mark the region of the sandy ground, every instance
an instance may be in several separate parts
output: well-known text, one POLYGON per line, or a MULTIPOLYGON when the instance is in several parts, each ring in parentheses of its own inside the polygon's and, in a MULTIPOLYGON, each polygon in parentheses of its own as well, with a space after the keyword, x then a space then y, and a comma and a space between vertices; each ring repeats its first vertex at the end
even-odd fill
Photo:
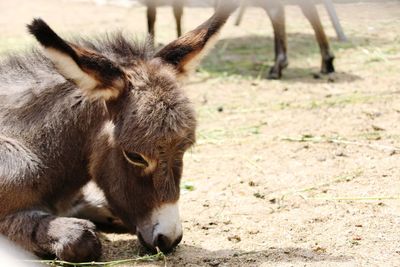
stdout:
MULTIPOLYGON (((400 76, 400 1, 376 3, 338 4, 337 9, 350 42, 343 44, 335 41, 335 35, 325 12, 321 7, 321 15, 335 52, 337 73, 334 77, 314 79, 312 73, 318 71, 320 59, 311 29, 297 7, 289 6, 287 10, 290 65, 281 81, 264 80, 273 58, 273 39, 269 21, 263 11, 258 9, 248 9, 241 27, 233 27, 233 18, 224 30, 218 45, 187 85, 187 90, 197 109, 199 119, 198 144, 186 155, 183 187, 195 186, 193 190, 182 190, 181 209, 184 228, 184 239, 180 246, 163 261, 142 263, 136 265, 201 266, 400 266, 400 76)), ((88 3, 52 0, 0 1, 0 52, 20 49, 32 43, 23 26, 33 17, 42 16, 52 26, 66 35, 77 34, 90 34, 118 29, 144 37, 145 30, 145 9, 141 7, 131 8, 96 6, 88 3)), ((136 237, 122 234, 103 234, 104 260, 114 260, 134 257, 140 250, 136 237)), ((170 8, 162 7, 157 25, 157 42, 165 44, 176 36, 170 8)), ((185 9, 185 28, 190 29, 201 23, 212 13, 212 9, 202 8, 185 9)))

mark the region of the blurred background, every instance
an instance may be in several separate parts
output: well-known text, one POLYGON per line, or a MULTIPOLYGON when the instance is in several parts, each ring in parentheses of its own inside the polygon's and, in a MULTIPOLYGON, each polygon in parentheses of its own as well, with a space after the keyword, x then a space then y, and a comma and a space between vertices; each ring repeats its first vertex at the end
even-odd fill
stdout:
MULTIPOLYGON (((167 265, 181 266, 397 266, 400 261, 400 153, 400 1, 336 1, 335 8, 349 42, 339 42, 326 10, 320 1, 315 1, 335 58, 336 73, 329 75, 319 75, 321 58, 312 27, 292 0, 285 2, 289 66, 284 72, 281 80, 267 80, 268 72, 274 61, 274 41, 271 23, 264 9, 249 6, 239 27, 234 25, 237 13, 228 21, 215 48, 188 82, 185 89, 193 102, 197 111, 199 122, 197 145, 186 155, 181 205, 184 228, 184 240, 174 253, 165 259, 167 265)), ((90 37, 118 30, 144 41, 147 31, 146 7, 136 1, 116 0, 79 1, 71 0, 0 0, 0 60, 8 53, 21 53, 36 44, 26 30, 26 25, 35 17, 41 17, 63 37, 86 36, 90 37)), ((104 260, 131 258, 139 254, 140 250, 136 237, 122 234, 103 234, 104 260)), ((160 47, 177 38, 172 8, 168 5, 157 8, 155 47, 160 47)), ((213 12, 213 1, 201 1, 189 0, 183 15, 183 33, 204 22, 213 12)), ((161 262, 139 263, 146 265, 165 265, 161 262)))

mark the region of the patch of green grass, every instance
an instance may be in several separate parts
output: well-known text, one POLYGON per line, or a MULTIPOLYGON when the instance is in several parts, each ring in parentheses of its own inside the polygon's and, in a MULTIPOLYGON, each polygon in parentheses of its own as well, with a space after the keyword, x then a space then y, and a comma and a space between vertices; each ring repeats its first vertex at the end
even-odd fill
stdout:
MULTIPOLYGON (((201 69, 202 73, 207 73, 210 77, 214 77, 236 75, 240 76, 244 79, 253 78, 263 78, 267 75, 269 68, 274 62, 274 43, 273 36, 262 35, 253 35, 245 37, 221 40, 217 46, 203 62, 201 69)), ((306 70, 308 63, 306 61, 319 63, 320 53, 319 48, 314 36, 312 34, 292 33, 288 35, 288 54, 291 70, 298 68, 302 70, 296 76, 311 72, 306 70)), ((340 54, 346 50, 355 50, 359 55, 357 60, 364 59, 365 55, 359 50, 365 47, 368 50, 372 48, 370 39, 365 37, 352 36, 351 42, 339 42, 335 40, 330 40, 334 53, 340 54)), ((374 52, 374 57, 368 60, 381 60, 385 58, 384 55, 385 50, 382 50, 383 54, 378 52, 374 52)), ((383 44, 389 43, 384 40, 374 40, 374 44, 384 48, 383 44)))
POLYGON ((273 42, 265 41, 263 36, 254 35, 248 38, 226 39, 219 42, 216 47, 204 61, 201 68, 203 73, 208 73, 211 77, 222 76, 238 75, 245 79, 253 78, 259 76, 260 69, 264 69, 273 63, 267 59, 272 59, 274 54, 269 54, 268 51, 273 51, 273 42))
POLYGON ((350 94, 331 96, 333 97, 322 99, 315 99, 303 101, 289 102, 270 103, 266 105, 263 104, 265 110, 278 110, 299 109, 303 109, 308 110, 326 108, 339 107, 343 107, 348 105, 352 105, 361 104, 372 102, 383 98, 388 96, 379 94, 373 95, 367 95, 356 92, 350 94))
POLYGON ((190 192, 195 190, 195 187, 193 183, 194 182, 186 181, 181 184, 181 189, 186 192, 190 192))
POLYGON ((224 140, 241 137, 246 137, 260 134, 263 127, 267 125, 266 122, 261 121, 258 124, 229 129, 225 128, 216 128, 211 130, 205 131, 199 130, 198 135, 199 139, 197 143, 199 144, 212 142, 218 142, 224 140))
POLYGON ((333 96, 329 98, 320 100, 311 100, 310 102, 306 103, 303 105, 299 104, 304 108, 309 109, 315 109, 327 107, 338 107, 347 105, 351 105, 363 103, 366 103, 370 101, 380 97, 379 95, 367 95, 359 93, 355 92, 357 93, 352 93, 350 94, 333 96))

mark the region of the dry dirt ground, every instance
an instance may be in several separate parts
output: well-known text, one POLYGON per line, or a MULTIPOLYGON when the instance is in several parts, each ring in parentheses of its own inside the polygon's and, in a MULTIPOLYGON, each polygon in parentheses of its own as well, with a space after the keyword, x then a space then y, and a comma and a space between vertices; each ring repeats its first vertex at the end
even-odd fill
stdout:
MULTIPOLYGON (((335 52, 337 73, 334 77, 314 79, 312 73, 318 71, 320 59, 311 29, 297 7, 287 6, 287 12, 290 65, 281 81, 264 80, 273 58, 273 42, 270 22, 261 9, 248 9, 241 27, 234 27, 232 19, 223 31, 220 42, 187 85, 186 89, 196 107, 199 121, 197 145, 186 155, 181 206, 184 229, 184 239, 180 246, 162 261, 126 264, 144 266, 336 266, 400 266, 400 1, 381 1, 364 3, 341 4, 336 7, 350 42, 338 43, 325 11, 320 7, 321 15, 335 52)), ((89 3, 53 0, 1 0, 0 5, 0 51, 18 50, 32 43, 23 26, 34 17, 41 16, 63 34, 94 34, 119 28, 128 33, 143 37, 145 30, 145 11, 143 7, 127 8, 112 6, 95 6, 89 3)), ((122 234, 105 234, 103 238, 104 252, 103 261, 135 257, 140 250, 136 237, 122 234)), ((173 39, 175 35, 171 9, 162 7, 157 24, 157 42, 164 44, 173 39)), ((213 12, 210 8, 187 8, 184 21, 185 29, 190 29, 202 22, 213 12)))

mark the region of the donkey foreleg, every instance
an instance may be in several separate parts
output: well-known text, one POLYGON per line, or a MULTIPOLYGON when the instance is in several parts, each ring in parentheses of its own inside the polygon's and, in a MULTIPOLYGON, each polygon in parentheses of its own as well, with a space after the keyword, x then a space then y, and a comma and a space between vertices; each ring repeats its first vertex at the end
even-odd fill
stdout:
POLYGON ((182 18, 183 14, 184 0, 174 0, 173 5, 173 11, 176 23, 177 31, 177 35, 179 38, 182 34, 182 18))
POLYGON ((45 200, 42 193, 46 186, 50 187, 52 181, 43 176, 43 164, 38 156, 28 147, 17 140, 0 135, 0 233, 27 250, 40 256, 49 255, 54 255, 63 260, 72 261, 84 261, 97 259, 101 252, 101 245, 94 231, 95 227, 90 221, 61 217, 57 217, 47 212, 51 207, 38 209, 44 205, 53 206, 57 200, 50 204, 45 200))
POLYGON ((281 78, 282 74, 282 70, 288 66, 287 51, 286 29, 285 26, 285 16, 284 7, 280 1, 273 0, 269 1, 265 1, 262 7, 265 9, 272 23, 274 34, 275 60, 274 66, 270 70, 268 77, 270 79, 277 79, 281 78))
POLYGON ((329 43, 321 22, 318 12, 314 4, 307 0, 308 1, 299 1, 299 6, 301 7, 302 11, 305 16, 309 21, 313 28, 319 45, 322 58, 321 73, 327 74, 335 71, 333 63, 334 59, 334 55, 330 49, 329 43))
POLYGON ((347 42, 349 40, 348 39, 344 32, 341 24, 339 19, 334 5, 332 1, 333 0, 324 0, 324 3, 327 11, 334 27, 338 37, 339 41, 343 42, 347 42))
POLYGON ((152 43, 154 46, 155 32, 156 13, 156 2, 153 0, 147 2, 147 16, 148 32, 150 35, 152 39, 152 43))
POLYGON ((73 262, 92 261, 98 259, 101 254, 101 244, 95 232, 95 228, 94 224, 86 220, 54 216, 48 213, 37 210, 32 210, 28 211, 23 211, 9 215, 0 220, 0 233, 29 251, 33 252, 39 256, 55 256, 60 259, 73 262))
POLYGON ((240 25, 242 20, 247 7, 246 0, 241 0, 239 8, 239 11, 235 22, 235 26, 239 26, 240 25))

